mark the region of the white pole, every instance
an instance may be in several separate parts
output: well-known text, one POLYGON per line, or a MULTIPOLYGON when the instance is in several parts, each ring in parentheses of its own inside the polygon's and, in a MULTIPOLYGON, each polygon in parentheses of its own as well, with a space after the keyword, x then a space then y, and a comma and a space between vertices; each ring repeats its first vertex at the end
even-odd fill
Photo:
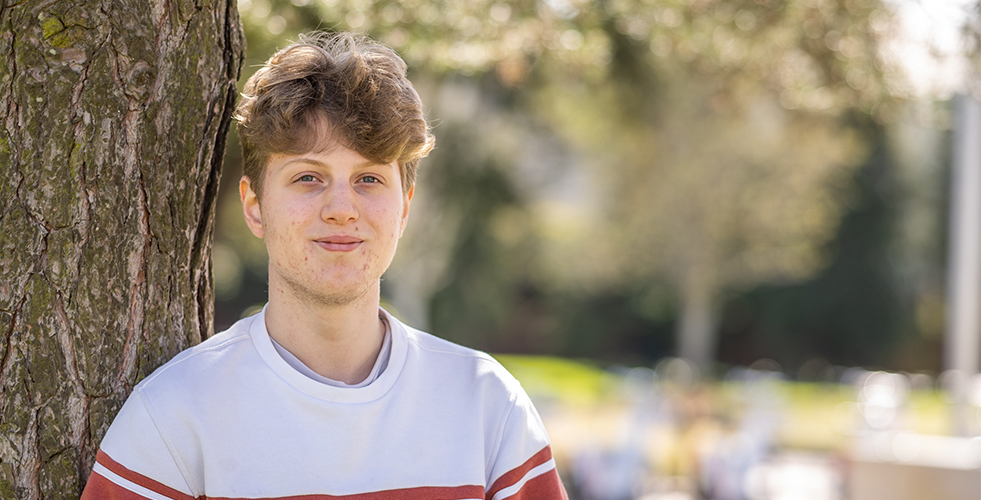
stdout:
POLYGON ((966 375, 980 372, 980 339, 982 335, 982 324, 980 320, 980 260, 982 249, 980 245, 980 231, 982 227, 982 176, 980 172, 980 103, 978 99, 968 96, 960 96, 955 99, 956 117, 954 135, 949 227, 949 238, 947 280, 947 311, 944 353, 944 368, 950 370, 957 370, 966 375))

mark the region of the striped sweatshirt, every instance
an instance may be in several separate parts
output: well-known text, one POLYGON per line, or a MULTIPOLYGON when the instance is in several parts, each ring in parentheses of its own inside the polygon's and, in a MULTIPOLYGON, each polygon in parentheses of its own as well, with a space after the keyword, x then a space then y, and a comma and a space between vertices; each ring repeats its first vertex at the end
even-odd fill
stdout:
POLYGON ((267 332, 263 312, 235 323, 231 328, 183 352, 138 384, 120 411, 103 440, 82 499, 117 499, 466 500, 566 500, 566 495, 556 470, 547 436, 536 410, 516 379, 491 357, 408 327, 383 311, 391 332, 389 362, 378 378, 362 388, 336 387, 313 380, 292 367, 277 353, 267 332))

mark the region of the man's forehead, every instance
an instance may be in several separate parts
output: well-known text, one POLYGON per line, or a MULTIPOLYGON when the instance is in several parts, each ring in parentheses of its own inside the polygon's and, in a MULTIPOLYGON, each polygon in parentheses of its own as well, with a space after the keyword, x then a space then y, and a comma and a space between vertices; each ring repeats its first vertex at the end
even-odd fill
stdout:
POLYGON ((308 151, 300 153, 289 152, 285 153, 274 153, 270 154, 268 166, 276 166, 283 167, 294 164, 306 164, 325 168, 333 166, 340 162, 357 169, 381 167, 387 167, 397 170, 401 169, 396 161, 385 163, 366 158, 363 154, 340 143, 334 141, 317 148, 313 148, 308 151))

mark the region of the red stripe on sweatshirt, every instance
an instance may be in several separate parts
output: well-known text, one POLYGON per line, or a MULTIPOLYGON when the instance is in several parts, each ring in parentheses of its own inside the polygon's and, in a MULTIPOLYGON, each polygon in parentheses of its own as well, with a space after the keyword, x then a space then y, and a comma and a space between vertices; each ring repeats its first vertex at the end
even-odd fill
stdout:
MULTIPOLYGON (((530 470, 552 459, 551 448, 547 445, 521 465, 507 472, 498 478, 487 491, 485 495, 485 500, 490 500, 501 490, 513 485, 523 478, 530 470)), ((561 497, 542 497, 544 499, 559 498, 561 497)))
POLYGON ((555 468, 548 471, 527 481, 518 492, 510 496, 506 497, 506 500, 568 500, 567 495, 557 472, 555 468))
MULTIPOLYGON (((119 476, 135 484, 159 494, 175 500, 195 500, 193 497, 129 469, 115 461, 100 449, 97 453, 96 461, 107 469, 119 476)), ((125 491, 134 496, 119 496, 118 498, 144 498, 106 479, 110 486, 116 489, 125 491)), ((89 497, 89 487, 87 484, 81 500, 108 498, 116 498, 118 497, 104 497, 94 493, 89 497)), ((97 472, 90 476, 90 484, 95 477, 103 478, 97 472)), ((124 495, 121 491, 116 495, 124 495)))
POLYGON ((81 500, 147 500, 142 496, 116 484, 97 473, 92 473, 89 478, 81 497, 81 500))
MULTIPOLYGON (((484 497, 484 487, 477 485, 471 485, 451 487, 414 487, 346 495, 335 495, 317 494, 275 497, 259 497, 241 498, 205 496, 195 498, 160 483, 129 469, 115 461, 100 450, 97 454, 97 461, 112 472, 138 485, 174 500, 442 500, 479 499, 484 497)), ((97 473, 92 473, 80 500, 146 500, 142 496, 112 482, 97 473)))
POLYGON ((278 497, 267 497, 262 499, 217 497, 201 497, 205 500, 445 500, 478 499, 482 498, 484 493, 483 487, 476 485, 448 487, 418 487, 397 489, 348 495, 328 495, 320 494, 278 497))

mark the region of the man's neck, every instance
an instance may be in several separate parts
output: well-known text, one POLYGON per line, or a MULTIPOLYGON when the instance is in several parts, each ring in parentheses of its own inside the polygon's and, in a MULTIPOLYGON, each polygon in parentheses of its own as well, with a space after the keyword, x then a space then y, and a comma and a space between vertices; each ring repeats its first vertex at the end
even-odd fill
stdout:
POLYGON ((319 375, 348 384, 356 384, 362 381, 370 374, 381 348, 386 327, 379 317, 379 292, 377 287, 362 296, 342 305, 312 303, 295 296, 288 287, 276 286, 271 281, 269 302, 265 314, 265 323, 270 336, 312 370, 319 375))

